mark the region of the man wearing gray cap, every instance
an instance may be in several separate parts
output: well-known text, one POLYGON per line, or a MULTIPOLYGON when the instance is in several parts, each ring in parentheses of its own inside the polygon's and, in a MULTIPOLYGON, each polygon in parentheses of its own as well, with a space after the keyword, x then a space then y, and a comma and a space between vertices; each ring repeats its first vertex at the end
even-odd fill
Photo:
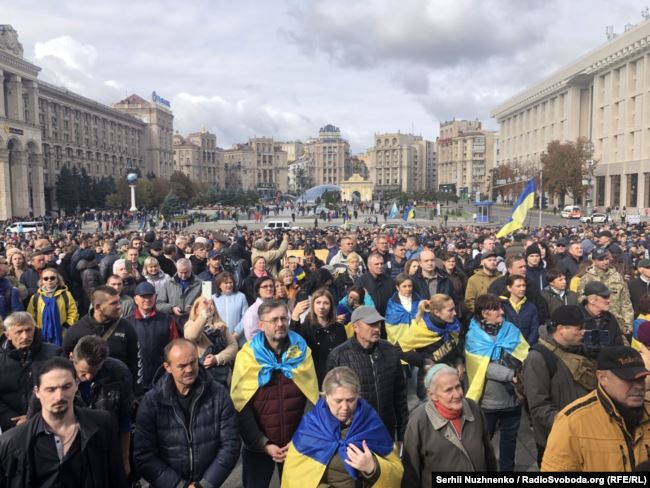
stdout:
POLYGON ((351 320, 354 330, 354 336, 330 352, 327 362, 327 371, 339 366, 347 366, 354 370, 359 377, 361 385, 360 394, 378 413, 392 437, 401 444, 408 420, 407 391, 400 361, 401 350, 379 337, 383 318, 374 307, 360 306, 352 313, 351 320))
POLYGON ((610 265, 612 257, 610 251, 605 248, 600 247, 593 250, 592 255, 593 265, 589 267, 581 279, 577 290, 578 300, 581 301, 586 297, 585 288, 590 282, 600 282, 608 288, 610 293, 610 303, 609 310, 615 317, 622 331, 627 334, 631 332, 634 318, 634 313, 628 287, 620 273, 610 265))
POLYGON ((588 355, 595 358, 600 350, 608 346, 617 345, 623 345, 627 344, 616 317, 610 311, 611 292, 602 282, 594 281, 587 284, 584 289, 584 295, 581 305, 585 319, 585 336, 583 341, 588 355))

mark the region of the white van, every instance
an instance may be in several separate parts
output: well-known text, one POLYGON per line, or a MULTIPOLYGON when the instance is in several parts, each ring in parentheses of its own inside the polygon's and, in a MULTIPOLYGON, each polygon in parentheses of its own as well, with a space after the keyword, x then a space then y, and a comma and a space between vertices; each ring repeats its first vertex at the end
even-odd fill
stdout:
POLYGON ((571 219, 577 219, 581 218, 582 214, 580 207, 578 206, 568 205, 570 206, 565 206, 563 210, 561 212, 561 217, 571 219))
POLYGON ((43 231, 43 225, 39 222, 16 222, 11 225, 7 227, 6 232, 9 233, 22 233, 39 232, 43 231))
POLYGON ((264 230, 291 230, 292 228, 291 222, 287 221, 273 220, 267 222, 264 228, 264 230))

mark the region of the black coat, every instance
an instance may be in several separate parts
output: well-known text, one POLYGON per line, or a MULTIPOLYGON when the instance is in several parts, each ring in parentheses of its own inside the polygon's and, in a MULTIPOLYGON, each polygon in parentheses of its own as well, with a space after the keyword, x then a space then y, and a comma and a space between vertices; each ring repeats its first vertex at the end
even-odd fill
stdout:
POLYGON ((409 414, 407 403, 407 389, 400 360, 401 350, 382 339, 370 349, 364 349, 354 337, 334 349, 328 356, 327 371, 339 366, 348 366, 358 374, 361 385, 360 396, 366 400, 377 412, 391 435, 399 441, 403 440, 409 414))
POLYGON ((645 294, 650 293, 650 283, 645 282, 641 278, 637 278, 630 281, 628 284, 630 294, 630 298, 634 309, 634 315, 635 317, 639 315, 639 305, 641 297, 645 294))
MULTIPOLYGON (((527 277, 526 278, 526 296, 527 300, 537 307, 539 322, 542 323, 546 322, 550 317, 548 305, 541 294, 541 290, 537 284, 527 277)), ((498 278, 489 287, 488 292, 500 296, 507 296, 507 289, 506 287, 507 275, 498 278)))
POLYGON ((4 432, 16 425, 10 418, 19 416, 26 415, 34 385, 34 377, 39 366, 50 358, 60 355, 61 349, 56 345, 43 342, 41 330, 36 328, 33 342, 30 348, 22 350, 15 349, 8 340, 4 343, 0 352, 0 428, 4 432))
POLYGON ((392 278, 385 274, 381 274, 376 278, 368 272, 366 272, 357 279, 356 284, 365 288, 372 298, 376 309, 383 317, 385 314, 388 302, 395 292, 396 291, 395 284, 392 278))
POLYGON ((607 331, 607 336, 608 342, 599 346, 589 346, 589 338, 585 337, 584 340, 586 351, 587 356, 595 359, 603 346, 619 346, 624 345, 624 339, 620 328, 616 318, 609 312, 604 312, 598 317, 592 316, 587 310, 584 305, 581 305, 585 322, 585 336, 589 334, 595 335, 601 335, 594 331, 607 331))
MULTIPOLYGON (((75 408, 75 412, 79 425, 79 434, 81 438, 81 453, 83 465, 89 469, 84 469, 84 477, 76 486, 86 488, 119 488, 128 486, 123 467, 115 422, 109 413, 101 411, 75 408)), ((41 416, 40 413, 28 421, 0 436, 0 487, 19 488, 35 486, 33 478, 33 458, 31 454, 32 442, 41 416)))
POLYGON ((201 482, 203 486, 221 486, 235 466, 239 457, 241 445, 237 416, 228 392, 201 369, 195 387, 197 396, 190 408, 190 428, 186 426, 183 413, 177 398, 172 375, 166 374, 157 380, 153 389, 147 393, 138 410, 134 442, 134 458, 137 469, 152 486, 166 487, 185 486, 191 481, 201 482))

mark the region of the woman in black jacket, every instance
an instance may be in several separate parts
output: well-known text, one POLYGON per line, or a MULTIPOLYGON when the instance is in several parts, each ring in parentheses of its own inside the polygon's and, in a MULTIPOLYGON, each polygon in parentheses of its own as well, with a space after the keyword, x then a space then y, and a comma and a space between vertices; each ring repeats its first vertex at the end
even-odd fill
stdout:
POLYGON ((334 348, 347 340, 347 336, 344 325, 337 322, 334 299, 326 289, 318 289, 311 297, 311 304, 306 300, 297 304, 291 315, 290 328, 300 334, 305 340, 312 352, 318 383, 320 387, 327 371, 326 366, 327 357, 334 348), (309 312, 301 324, 300 316, 309 306, 309 312))

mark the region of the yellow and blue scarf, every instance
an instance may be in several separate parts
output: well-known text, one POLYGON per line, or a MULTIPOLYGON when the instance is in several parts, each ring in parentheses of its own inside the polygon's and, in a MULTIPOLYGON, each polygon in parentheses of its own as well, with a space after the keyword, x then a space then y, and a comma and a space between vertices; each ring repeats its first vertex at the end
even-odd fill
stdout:
POLYGON ((475 317, 470 324, 465 343, 465 353, 469 383, 469 389, 466 396, 479 403, 483 393, 488 365, 492 361, 497 361, 501 359, 503 352, 507 352, 520 361, 524 361, 528 354, 529 346, 520 331, 514 324, 504 321, 494 338, 484 331, 475 317))
POLYGON ((383 423, 374 409, 360 397, 352 421, 346 435, 341 439, 341 423, 331 413, 325 400, 321 398, 313 409, 304 416, 293 437, 283 468, 282 488, 313 488, 318 486, 332 457, 338 454, 351 478, 357 480, 358 472, 346 463, 348 445, 353 444, 362 450, 362 441, 366 441, 368 448, 376 455, 380 468, 380 478, 373 486, 377 488, 398 486, 402 476, 403 468, 394 450, 393 441, 383 423))
POLYGON ((414 320, 411 326, 405 334, 399 339, 399 345, 404 352, 420 349, 426 347, 439 341, 447 342, 451 339, 457 340, 460 333, 461 327, 460 321, 456 318, 453 323, 447 325, 443 328, 432 322, 429 315, 425 314, 420 320, 414 320))
POLYGON ((245 344, 236 357, 231 384, 231 398, 237 411, 241 411, 259 388, 265 386, 270 381, 274 371, 278 371, 286 377, 293 380, 296 385, 313 405, 318 399, 318 386, 311 351, 302 337, 293 331, 289 331, 288 336, 290 345, 278 361, 275 355, 265 344, 265 335, 261 333, 257 334, 245 344))

